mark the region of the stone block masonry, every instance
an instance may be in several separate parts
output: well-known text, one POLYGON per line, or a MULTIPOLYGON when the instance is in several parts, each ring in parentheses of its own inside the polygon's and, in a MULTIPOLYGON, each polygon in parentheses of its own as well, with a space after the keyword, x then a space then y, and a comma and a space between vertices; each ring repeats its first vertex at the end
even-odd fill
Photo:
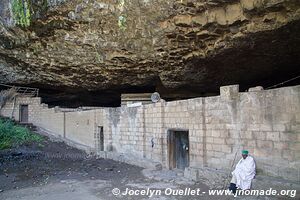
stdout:
POLYGON ((165 168, 170 168, 170 163, 168 131, 188 131, 189 149, 188 169, 213 168, 223 170, 230 170, 236 152, 246 148, 255 157, 259 174, 274 176, 296 181, 300 181, 299 175, 300 157, 300 86, 287 87, 269 90, 257 90, 249 92, 240 93, 238 85, 220 87, 220 96, 200 98, 169 102, 161 101, 157 103, 132 107, 123 106, 116 108, 99 108, 85 111, 67 110, 56 108, 50 108, 41 102, 40 98, 18 98, 15 103, 9 102, 1 111, 1 115, 9 117, 14 116, 15 120, 19 120, 19 105, 24 104, 29 105, 29 122, 38 126, 57 136, 84 146, 102 156, 142 166, 150 165, 157 168, 157 162, 165 168), (100 151, 99 145, 104 144, 104 151, 100 151), (99 136, 99 130, 103 130, 103 137, 99 136))

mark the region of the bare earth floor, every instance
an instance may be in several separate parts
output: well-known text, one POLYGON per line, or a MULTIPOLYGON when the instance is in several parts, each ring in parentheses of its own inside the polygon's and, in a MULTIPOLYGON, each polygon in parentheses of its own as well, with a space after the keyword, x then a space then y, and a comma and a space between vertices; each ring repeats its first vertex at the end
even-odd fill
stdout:
MULTIPOLYGON (((187 180, 182 177, 182 172, 170 171, 153 171, 122 163, 110 160, 100 159, 90 156, 79 150, 68 146, 64 143, 51 141, 47 138, 40 144, 29 144, 10 150, 0 151, 0 199, 4 200, 103 200, 126 199, 157 199, 168 200, 183 199, 187 200, 200 199, 233 199, 233 196, 209 196, 207 191, 215 186, 206 181, 195 183, 187 180), (167 195, 165 192, 184 190, 187 188, 196 189, 200 189, 199 195, 167 195), (150 192, 144 195, 114 195, 111 191, 124 193, 127 188, 135 191, 150 190, 156 192, 152 197, 150 192)), ((279 189, 298 189, 299 194, 299 184, 286 183, 282 184, 272 180, 272 187, 279 189)), ((277 197, 263 196, 253 196, 249 197, 237 197, 237 199, 287 199, 287 197, 275 196, 277 197)), ((263 180, 257 180, 259 187, 264 188, 270 187, 270 182, 263 180)), ((299 198, 299 195, 293 198, 299 198)), ((219 184, 215 181, 214 184, 219 184)))

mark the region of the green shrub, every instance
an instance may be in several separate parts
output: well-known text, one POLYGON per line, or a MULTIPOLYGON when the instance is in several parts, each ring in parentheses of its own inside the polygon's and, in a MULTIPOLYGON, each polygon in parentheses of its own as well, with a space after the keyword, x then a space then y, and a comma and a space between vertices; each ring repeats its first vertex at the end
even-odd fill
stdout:
POLYGON ((30 5, 30 1, 26 0, 13 0, 12 3, 12 8, 14 20, 15 20, 17 24, 23 27, 27 27, 30 26, 31 22, 31 16, 30 5))
POLYGON ((13 121, 0 119, 0 149, 6 149, 15 146, 30 142, 40 142, 42 141, 42 137, 38 135, 33 133, 28 129, 24 127, 17 125, 16 125, 12 122, 13 121))

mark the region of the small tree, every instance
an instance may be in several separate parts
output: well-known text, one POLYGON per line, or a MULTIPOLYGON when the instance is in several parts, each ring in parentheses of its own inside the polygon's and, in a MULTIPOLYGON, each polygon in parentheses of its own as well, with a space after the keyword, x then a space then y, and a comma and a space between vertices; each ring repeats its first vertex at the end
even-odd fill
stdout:
POLYGON ((0 110, 4 107, 7 102, 10 101, 18 95, 17 90, 16 92, 15 88, 11 88, 9 89, 0 91, 0 110))

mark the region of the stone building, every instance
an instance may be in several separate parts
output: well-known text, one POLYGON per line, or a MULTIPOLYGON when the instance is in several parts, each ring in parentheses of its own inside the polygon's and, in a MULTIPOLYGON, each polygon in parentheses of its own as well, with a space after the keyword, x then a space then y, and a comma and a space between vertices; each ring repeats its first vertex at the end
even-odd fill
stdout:
POLYGON ((9 101, 1 111, 1 115, 9 117, 13 115, 16 120, 32 123, 40 128, 40 130, 60 138, 68 143, 91 152, 95 152, 100 156, 146 167, 150 167, 172 169, 176 168, 185 170, 185 176, 192 179, 197 180, 201 169, 208 168, 228 171, 236 160, 235 156, 242 149, 247 149, 256 159, 258 173, 292 180, 299 181, 300 151, 300 86, 296 86, 267 90, 250 90, 250 92, 239 92, 239 85, 220 87, 220 96, 207 97, 167 102, 163 100, 157 103, 128 107, 124 105, 117 108, 98 108, 87 110, 63 109, 58 107, 50 108, 45 104, 41 104, 41 99, 37 97, 18 97, 15 103, 9 101))

